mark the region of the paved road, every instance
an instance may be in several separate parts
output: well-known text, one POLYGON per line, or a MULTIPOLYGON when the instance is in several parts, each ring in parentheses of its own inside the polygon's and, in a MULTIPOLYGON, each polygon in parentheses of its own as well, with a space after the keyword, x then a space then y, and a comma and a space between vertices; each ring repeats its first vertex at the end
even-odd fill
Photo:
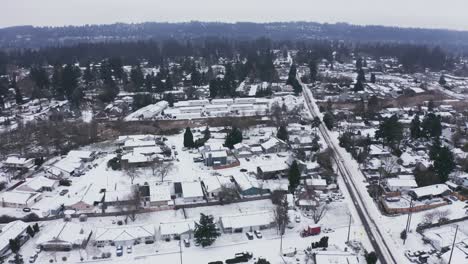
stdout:
MULTIPOLYGON (((373 220, 366 207, 361 194, 356 187, 352 177, 352 175, 345 163, 345 161, 337 149, 337 147, 330 137, 328 129, 321 123, 319 130, 327 144, 333 151, 334 155, 333 157, 337 165, 340 174, 341 174, 355 206, 357 212, 373 247, 379 259, 380 263, 384 264, 397 263, 389 248, 376 224, 373 220)), ((316 109, 312 100, 312 95, 306 86, 302 84, 303 86, 305 100, 310 112, 313 117, 317 117, 316 109)))

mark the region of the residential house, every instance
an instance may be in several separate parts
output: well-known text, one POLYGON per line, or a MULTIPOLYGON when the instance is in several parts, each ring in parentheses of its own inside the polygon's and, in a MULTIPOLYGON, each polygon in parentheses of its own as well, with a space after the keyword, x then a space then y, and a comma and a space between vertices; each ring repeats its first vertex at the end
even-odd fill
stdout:
POLYGON ((235 183, 238 188, 241 195, 246 196, 252 196, 261 195, 269 192, 269 190, 263 189, 260 185, 258 181, 254 178, 242 173, 240 174, 235 174, 233 175, 233 179, 235 183))
POLYGON ((76 248, 85 248, 93 232, 87 226, 71 222, 62 222, 51 226, 52 228, 51 230, 47 230, 42 232, 36 243, 41 248, 46 251, 69 251, 76 248))
POLYGON ((240 233, 271 228, 275 225, 274 215, 272 211, 260 211, 258 212, 254 212, 232 215, 225 215, 220 217, 219 222, 221 228, 224 233, 240 233))
POLYGON ((182 191, 182 196, 185 203, 193 203, 200 202, 204 201, 204 197, 200 182, 183 182, 181 183, 182 191))
POLYGON ((248 158, 252 156, 253 154, 249 145, 243 143, 239 143, 234 145, 234 154, 235 154, 237 158, 248 158))
POLYGON ((130 225, 107 227, 100 227, 96 229, 94 241, 95 240, 98 246, 116 245, 117 246, 131 246, 137 243, 152 243, 155 241, 155 237, 156 233, 154 225, 150 224, 148 225, 130 225))
POLYGON ((288 173, 289 167, 287 163, 283 162, 279 162, 277 163, 266 165, 262 165, 257 167, 257 178, 262 180, 269 179, 274 179, 280 177, 282 177, 288 173))
POLYGON ((262 149, 264 153, 273 153, 284 152, 288 150, 288 145, 284 141, 279 139, 276 137, 272 136, 266 141, 261 144, 262 149))
POLYGON ((11 190, 13 191, 7 191, 0 194, 0 198, 1 206, 4 207, 11 207, 15 208, 22 207, 31 207, 31 206, 42 198, 42 194, 37 192, 33 192, 23 191, 11 190))
POLYGON ((391 192, 408 192, 408 191, 418 187, 417 182, 413 179, 406 179, 392 178, 388 178, 387 180, 386 178, 386 183, 385 187, 391 192))
POLYGON ((436 184, 434 185, 433 185, 412 189, 409 191, 409 195, 414 199, 419 200, 431 199, 435 197, 441 197, 446 195, 450 193, 451 192, 448 186, 444 184, 436 184))
POLYGON ((66 208, 77 210, 75 211, 88 212, 93 211, 98 204, 104 202, 105 192, 101 192, 100 188, 95 188, 92 183, 85 188, 83 192, 72 195, 74 196, 69 195, 68 199, 64 203, 66 208))
POLYGON ((20 191, 33 192, 42 192, 46 191, 50 192, 54 190, 58 185, 58 181, 44 177, 45 176, 40 176, 30 179, 26 179, 26 181, 15 189, 16 190, 20 191))
POLYGON ((193 219, 186 219, 188 220, 169 222, 161 222, 159 226, 159 235, 161 239, 168 240, 175 238, 183 239, 186 238, 191 238, 195 229, 195 220, 193 219))
POLYGON ((9 251, 10 247, 9 242, 11 239, 15 239, 19 241, 21 245, 29 239, 29 235, 25 233, 28 226, 29 225, 20 220, 16 220, 9 223, 4 226, 0 229, 0 257, 3 256, 9 251))
POLYGON ((234 187, 234 184, 231 177, 215 176, 203 179, 201 183, 206 196, 209 199, 216 199, 219 195, 223 188, 230 188, 234 187))
POLYGON ((30 159, 22 158, 18 156, 10 156, 4 161, 3 165, 5 168, 14 169, 29 169, 33 167, 34 165, 34 159, 30 159))

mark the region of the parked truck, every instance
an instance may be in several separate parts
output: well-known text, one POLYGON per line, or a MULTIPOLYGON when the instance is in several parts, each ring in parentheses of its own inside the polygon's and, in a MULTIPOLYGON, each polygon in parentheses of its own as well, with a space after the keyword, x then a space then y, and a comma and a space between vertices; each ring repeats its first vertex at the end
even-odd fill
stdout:
POLYGON ((308 226, 300 232, 301 237, 315 236, 321 233, 321 226, 319 225, 310 225, 308 226))

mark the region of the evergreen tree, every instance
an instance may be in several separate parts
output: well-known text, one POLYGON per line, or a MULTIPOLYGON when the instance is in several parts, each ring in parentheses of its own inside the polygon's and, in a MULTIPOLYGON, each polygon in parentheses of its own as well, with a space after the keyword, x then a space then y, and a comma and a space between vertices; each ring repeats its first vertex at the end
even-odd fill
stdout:
POLYGON ((17 254, 20 248, 20 245, 17 239, 10 239, 9 242, 9 246, 11 251, 16 254, 16 252, 17 254))
POLYGON ((34 231, 37 233, 41 230, 40 229, 38 223, 35 223, 33 226, 34 231))
POLYGON ((255 264, 270 264, 270 262, 263 258, 259 258, 255 264))
POLYGON ((131 81, 134 85, 137 91, 141 89, 141 88, 145 82, 145 78, 140 66, 138 66, 132 68, 130 74, 130 79, 131 81))
POLYGON ((445 79, 445 76, 443 75, 441 75, 439 80, 439 84, 442 86, 446 85, 447 83, 445 79))
POLYGON ((376 77, 375 73, 371 73, 370 82, 372 83, 376 83, 376 77))
POLYGON ((415 115, 411 122, 410 127, 410 132, 411 136, 413 139, 417 139, 421 137, 421 123, 418 115, 415 115))
POLYGON ((398 120, 398 116, 394 115, 389 118, 385 118, 383 122, 381 122, 378 129, 375 134, 376 139, 382 139, 383 145, 387 145, 393 148, 393 149, 397 149, 400 143, 403 138, 403 126, 398 120))
POLYGON ((88 63, 86 66, 86 67, 83 74, 83 79, 86 85, 89 86, 90 83, 94 81, 95 77, 94 78, 94 73, 92 72, 90 64, 88 63))
POLYGON ((11 85, 15 92, 15 98, 16 102, 18 105, 23 104, 23 97, 21 91, 17 85, 16 80, 16 75, 14 75, 12 79, 12 83, 11 85))
POLYGON ((82 88, 75 88, 70 98, 70 102, 73 107, 78 108, 83 100, 84 96, 85 96, 84 92, 82 88))
POLYGON ((427 138, 431 137, 436 138, 440 137, 442 132, 442 127, 440 119, 440 117, 435 115, 434 113, 430 113, 425 116, 425 117, 421 125, 422 129, 422 135, 423 135, 427 138))
POLYGON ((316 61, 310 61, 309 65, 310 75, 311 82, 315 82, 317 79, 318 71, 318 67, 316 61))
POLYGON ((209 215, 201 214, 200 219, 198 223, 195 223, 195 229, 194 233, 195 241, 201 245, 203 247, 209 246, 212 245, 220 234, 217 230, 216 226, 213 219, 214 219, 213 216, 209 215))
POLYGON ((240 143, 242 142, 243 138, 241 130, 236 127, 233 127, 229 133, 227 135, 225 141, 225 146, 231 149, 232 149, 235 144, 240 143))
POLYGON ((334 125, 334 119, 335 119, 332 113, 330 112, 326 112, 323 117, 323 121, 325 125, 329 130, 333 129, 334 125))
POLYGON ((297 74, 297 70, 295 64, 292 64, 289 71, 288 76, 288 78, 286 84, 288 84, 294 86, 293 84, 296 79, 297 74))
POLYGON ((453 155, 450 149, 449 148, 444 146, 444 147, 439 148, 439 150, 434 154, 433 161, 434 170, 437 174, 439 176, 440 182, 441 183, 447 182, 449 174, 454 170, 456 166, 453 155))
POLYGON ((365 255, 366 263, 369 264, 376 264, 378 259, 378 258, 375 252, 371 252, 365 255))
POLYGON ((195 68, 195 64, 192 68, 191 75, 191 81, 192 85, 196 86, 200 86, 202 81, 202 77, 200 73, 196 67, 195 68))
POLYGON ((207 125, 203 133, 205 142, 209 140, 211 137, 211 133, 208 126, 207 125))
POLYGON ((35 236, 35 233, 33 229, 29 224, 26 230, 26 231, 31 238, 35 236))
POLYGON ((64 91, 64 95, 65 95, 67 99, 70 99, 74 91, 78 86, 78 77, 79 79, 81 73, 79 68, 71 64, 67 64, 64 68, 62 72, 61 78, 61 85, 64 91))
POLYGON ((355 65, 357 70, 363 69, 362 68, 363 66, 363 62, 361 57, 360 57, 356 59, 356 65, 355 65))
POLYGON ((433 100, 430 100, 428 103, 428 110, 429 112, 433 112, 434 110, 435 105, 433 100))
POLYGON ((62 70, 63 70, 61 65, 57 65, 53 67, 55 68, 54 69, 52 77, 52 83, 53 93, 56 98, 60 99, 64 99, 65 95, 65 93, 62 86, 62 70))
POLYGON ((184 143, 183 141, 184 147, 189 148, 193 148, 194 144, 193 135, 190 129, 190 127, 187 127, 184 134, 184 143))
POLYGON ((291 165, 289 169, 288 175, 289 187, 289 191, 293 194, 300 182, 300 177, 301 175, 298 164, 296 160, 294 160, 291 165))
POLYGON ((366 82, 364 70, 362 68, 358 70, 358 74, 357 79, 358 82, 362 82, 362 83, 366 82))
POLYGON ((281 125, 278 130, 277 133, 277 138, 282 140, 284 141, 288 141, 289 137, 288 132, 285 126, 283 125, 281 125))
POLYGON ((364 90, 364 86, 362 82, 363 81, 358 80, 357 81, 354 86, 353 91, 354 89, 354 92, 362 91, 364 90))

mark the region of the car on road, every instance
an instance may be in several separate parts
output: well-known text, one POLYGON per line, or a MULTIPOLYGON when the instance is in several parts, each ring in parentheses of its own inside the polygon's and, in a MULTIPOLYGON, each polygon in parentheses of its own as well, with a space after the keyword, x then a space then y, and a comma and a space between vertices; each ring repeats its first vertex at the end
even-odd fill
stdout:
POLYGON ((127 246, 127 254, 131 254, 132 252, 132 246, 127 246))
POLYGON ((262 238, 262 233, 260 231, 256 230, 255 229, 254 233, 257 238, 260 239, 262 238))
POLYGON ((117 245, 116 252, 116 256, 119 257, 123 255, 123 246, 119 245, 118 247, 117 245))
POLYGON ((171 148, 172 149, 174 150, 176 148, 175 145, 172 145, 171 148))
POLYGON ((183 240, 185 247, 190 247, 190 241, 188 239, 185 239, 183 240))
POLYGON ((31 209, 27 207, 25 207, 24 209, 23 207, 23 212, 31 212, 31 209))
POLYGON ((296 223, 300 223, 301 221, 301 217, 298 215, 295 216, 295 221, 296 223))
POLYGON ((69 191, 68 189, 63 189, 65 190, 60 191, 59 195, 62 196, 66 195, 69 191))
POLYGON ((246 232, 246 235, 249 240, 253 240, 254 238, 254 236, 252 232, 246 232))

